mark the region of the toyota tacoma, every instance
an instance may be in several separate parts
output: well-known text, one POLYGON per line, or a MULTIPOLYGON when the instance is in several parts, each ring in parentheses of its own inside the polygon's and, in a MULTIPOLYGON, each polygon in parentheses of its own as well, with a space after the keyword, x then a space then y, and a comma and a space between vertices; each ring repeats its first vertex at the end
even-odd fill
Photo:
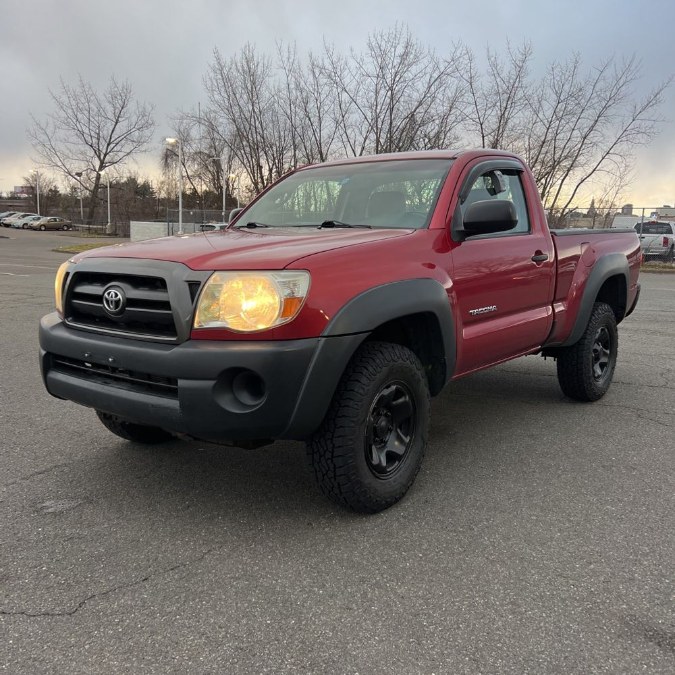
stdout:
POLYGON ((431 399, 453 380, 523 355, 539 354, 555 358, 561 391, 573 400, 596 401, 608 391, 617 360, 617 325, 633 311, 639 296, 640 244, 635 230, 550 230, 531 171, 517 155, 492 150, 415 152, 355 158, 295 169, 260 194, 225 230, 111 246, 76 255, 59 267, 55 281, 56 311, 40 320, 40 352, 43 380, 50 394, 93 408, 110 432, 134 442, 155 443, 180 437, 253 448, 280 438, 304 441, 319 487, 328 498, 359 512, 378 512, 401 499, 417 476, 427 444, 431 399))

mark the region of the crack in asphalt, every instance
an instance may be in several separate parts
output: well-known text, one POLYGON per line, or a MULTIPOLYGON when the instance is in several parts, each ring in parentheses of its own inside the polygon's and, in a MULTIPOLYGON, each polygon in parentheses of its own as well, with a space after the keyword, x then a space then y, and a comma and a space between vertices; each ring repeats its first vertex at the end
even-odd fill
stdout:
MULTIPOLYGON (((632 412, 642 419, 647 420, 670 429, 673 425, 671 423, 665 422, 661 419, 656 419, 648 415, 649 411, 643 409, 637 408, 623 404, 616 404, 596 402, 595 406, 602 407, 624 409, 632 412)), ((656 412, 652 413, 656 415, 656 412)))
POLYGON ((612 384, 619 384, 617 385, 645 388, 651 388, 671 390, 675 390, 675 387, 665 384, 648 384, 640 382, 632 382, 628 381, 614 380, 612 384))
POLYGON ((191 565, 202 561, 209 555, 222 549, 225 544, 211 548, 194 558, 174 565, 168 568, 149 574, 142 578, 130 583, 117 585, 113 587, 90 595, 81 600, 71 609, 48 611, 34 612, 26 610, 8 610, 0 609, 0 616, 23 616, 29 618, 56 618, 73 616, 89 602, 92 600, 102 598, 121 590, 127 590, 143 584, 158 577, 166 575, 177 570, 185 568, 191 565))
POLYGON ((1 486, 0 487, 3 489, 9 488, 20 483, 27 481, 37 476, 44 475, 56 469, 72 465, 72 462, 66 462, 64 463, 59 463, 33 472, 1 486))

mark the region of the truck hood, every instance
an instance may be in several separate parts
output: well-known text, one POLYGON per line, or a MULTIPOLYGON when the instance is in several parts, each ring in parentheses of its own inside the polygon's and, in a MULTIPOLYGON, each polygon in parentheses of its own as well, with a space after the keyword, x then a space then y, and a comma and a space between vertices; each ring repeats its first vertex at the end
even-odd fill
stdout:
POLYGON ((416 231, 408 229, 362 229, 271 228, 263 230, 249 230, 237 229, 169 237, 104 247, 75 256, 75 260, 98 258, 125 258, 148 259, 182 263, 194 270, 236 270, 281 269, 302 258, 330 250, 405 236, 416 231))

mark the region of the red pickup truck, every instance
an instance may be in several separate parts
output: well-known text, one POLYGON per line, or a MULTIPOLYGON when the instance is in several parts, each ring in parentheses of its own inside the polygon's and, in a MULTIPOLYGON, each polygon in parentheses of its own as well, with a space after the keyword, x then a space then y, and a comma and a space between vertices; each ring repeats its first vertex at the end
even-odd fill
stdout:
POLYGON ((40 326, 41 370, 49 393, 95 409, 104 426, 122 438, 147 444, 182 437, 254 447, 278 439, 304 440, 320 489, 335 502, 364 513, 390 507, 406 493, 419 469, 428 440, 430 402, 450 381, 519 356, 538 353, 556 358, 559 382, 565 395, 581 401, 595 401, 609 389, 617 358, 617 325, 634 310, 639 294, 640 245, 635 230, 550 231, 531 172, 519 157, 495 150, 419 152, 356 158, 296 169, 263 192, 224 231, 172 237, 104 248, 75 256, 59 268, 55 283, 57 311, 44 317, 40 326))

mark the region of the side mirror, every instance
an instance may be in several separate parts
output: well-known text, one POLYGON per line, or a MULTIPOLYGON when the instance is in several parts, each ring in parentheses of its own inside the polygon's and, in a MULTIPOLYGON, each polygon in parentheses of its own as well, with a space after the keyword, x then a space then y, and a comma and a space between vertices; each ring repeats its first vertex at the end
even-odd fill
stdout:
POLYGON ((517 214, 513 202, 506 200, 485 200, 475 202, 469 206, 464 216, 461 227, 457 229, 464 237, 508 231, 516 227, 518 220, 517 214))
POLYGON ((228 217, 228 224, 232 223, 244 209, 242 207, 238 207, 236 208, 231 210, 228 217))

